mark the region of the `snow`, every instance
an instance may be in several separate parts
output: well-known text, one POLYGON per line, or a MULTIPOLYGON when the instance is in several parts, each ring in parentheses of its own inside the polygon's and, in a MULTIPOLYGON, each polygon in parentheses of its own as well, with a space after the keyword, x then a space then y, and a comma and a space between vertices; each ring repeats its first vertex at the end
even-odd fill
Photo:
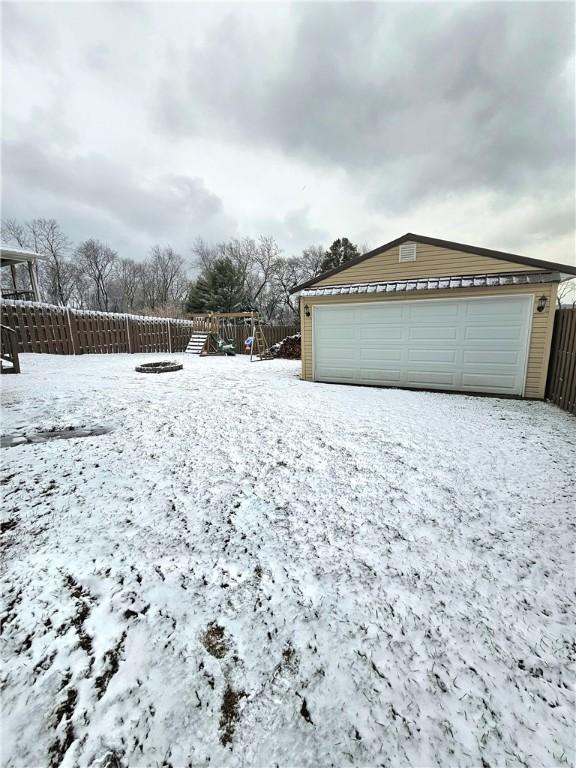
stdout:
POLYGON ((425 278, 410 280, 390 281, 375 283, 361 283, 322 287, 311 287, 298 292, 302 298, 317 296, 364 293, 373 293, 408 292, 418 290, 449 289, 468 287, 476 287, 515 284, 537 283, 550 282, 552 273, 526 273, 524 274, 511 274, 452 276, 441 278, 425 278))
POLYGON ((162 322, 179 325, 183 325, 192 329, 194 325, 193 321, 179 318, 139 315, 128 313, 114 313, 97 310, 85 310, 61 305, 57 305, 44 302, 33 302, 21 300, 2 299, 2 306, 4 310, 6 307, 26 309, 32 307, 35 309, 45 309, 52 312, 59 311, 62 313, 68 312, 85 317, 111 319, 118 318, 127 319, 149 324, 154 325, 162 322))
POLYGON ((574 672, 574 584, 573 561, 576 443, 575 419, 550 404, 432 393, 314 384, 298 380, 299 362, 169 356, 185 363, 182 371, 154 376, 135 373, 134 366, 161 355, 21 356, 22 375, 3 377, 3 434, 27 435, 52 429, 110 427, 106 434, 3 448, 3 766, 320 766, 544 766, 573 764, 574 672))

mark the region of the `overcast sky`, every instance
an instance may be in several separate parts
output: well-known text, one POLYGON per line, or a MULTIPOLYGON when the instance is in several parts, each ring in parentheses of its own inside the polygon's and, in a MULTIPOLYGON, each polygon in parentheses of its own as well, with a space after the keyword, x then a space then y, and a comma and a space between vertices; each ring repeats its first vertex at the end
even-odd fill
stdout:
POLYGON ((232 236, 272 234, 290 255, 313 243, 327 245, 340 235, 373 248, 408 231, 575 264, 574 149, 574 7, 572 3, 282 4, 2 3, 3 122, 2 133, 2 217, 55 217, 75 242, 91 236, 104 240, 122 255, 142 258, 153 243, 170 244, 186 256, 196 236, 214 241, 232 236))

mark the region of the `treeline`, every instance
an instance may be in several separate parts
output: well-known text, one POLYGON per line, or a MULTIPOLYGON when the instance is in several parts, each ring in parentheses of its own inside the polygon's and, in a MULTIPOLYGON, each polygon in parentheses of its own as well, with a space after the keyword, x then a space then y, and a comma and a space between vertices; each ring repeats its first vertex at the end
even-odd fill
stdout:
MULTIPOLYGON (((92 238, 74 245, 55 219, 38 219, 22 222, 13 219, 2 222, 1 238, 4 244, 34 251, 46 257, 38 266, 38 277, 43 300, 50 303, 115 312, 132 312, 177 316, 187 312, 256 310, 267 320, 293 320, 299 309, 290 292, 293 286, 358 255, 358 249, 347 239, 336 240, 328 250, 318 245, 304 249, 299 256, 285 257, 272 237, 238 238, 214 245, 199 239, 192 245, 188 262, 170 246, 154 245, 141 261, 123 257, 107 244, 92 238)), ((23 268, 17 271, 17 290, 29 289, 28 275, 23 268)), ((11 290, 11 274, 2 269, 2 288, 11 290)))
MULTIPOLYGON (((44 261, 38 262, 38 279, 43 300, 49 303, 68 305, 78 308, 117 312, 146 312, 175 310, 180 313, 189 288, 190 281, 185 268, 184 259, 170 247, 154 246, 141 262, 122 257, 108 245, 92 237, 74 246, 55 219, 35 219, 22 223, 12 220, 2 222, 2 243, 34 251, 46 257, 44 261)), ((24 291, 29 285, 25 269, 17 275, 17 288, 24 291)), ((3 287, 8 287, 9 275, 3 270, 3 287)))
POLYGON ((284 257, 273 238, 261 236, 257 241, 250 238, 236 239, 212 246, 199 239, 193 246, 194 261, 200 268, 200 274, 190 287, 186 303, 187 312, 256 310, 265 319, 290 320, 298 314, 297 299, 289 294, 293 287, 327 270, 341 265, 359 254, 358 248, 346 238, 336 240, 327 251, 321 246, 309 246, 298 256, 284 257))

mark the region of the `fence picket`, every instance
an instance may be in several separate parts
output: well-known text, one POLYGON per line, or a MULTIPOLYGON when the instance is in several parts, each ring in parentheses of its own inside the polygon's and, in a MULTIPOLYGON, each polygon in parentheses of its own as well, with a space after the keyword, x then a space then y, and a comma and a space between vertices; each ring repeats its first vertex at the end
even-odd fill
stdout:
POLYGON ((8 308, 12 310, 8 315, 8 319, 6 320, 6 324, 13 328, 17 332, 18 350, 19 353, 28 351, 28 341, 26 329, 24 323, 24 318, 21 309, 17 304, 15 306, 8 308))
POLYGON ((576 308, 563 308, 556 311, 548 377, 546 391, 546 397, 557 405, 570 413, 576 415, 576 308))
POLYGON ((560 405, 564 409, 576 414, 576 316, 576 312, 570 315, 568 333, 566 338, 565 363, 563 373, 564 380, 560 405))

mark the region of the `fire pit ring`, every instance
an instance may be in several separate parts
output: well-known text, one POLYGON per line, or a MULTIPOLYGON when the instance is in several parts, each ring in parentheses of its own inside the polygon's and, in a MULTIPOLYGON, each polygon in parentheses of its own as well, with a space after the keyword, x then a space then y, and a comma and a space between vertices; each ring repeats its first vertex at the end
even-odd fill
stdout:
POLYGON ((135 368, 136 371, 142 373, 160 373, 177 371, 183 369, 183 365, 173 360, 171 361, 161 361, 141 364, 135 368))

